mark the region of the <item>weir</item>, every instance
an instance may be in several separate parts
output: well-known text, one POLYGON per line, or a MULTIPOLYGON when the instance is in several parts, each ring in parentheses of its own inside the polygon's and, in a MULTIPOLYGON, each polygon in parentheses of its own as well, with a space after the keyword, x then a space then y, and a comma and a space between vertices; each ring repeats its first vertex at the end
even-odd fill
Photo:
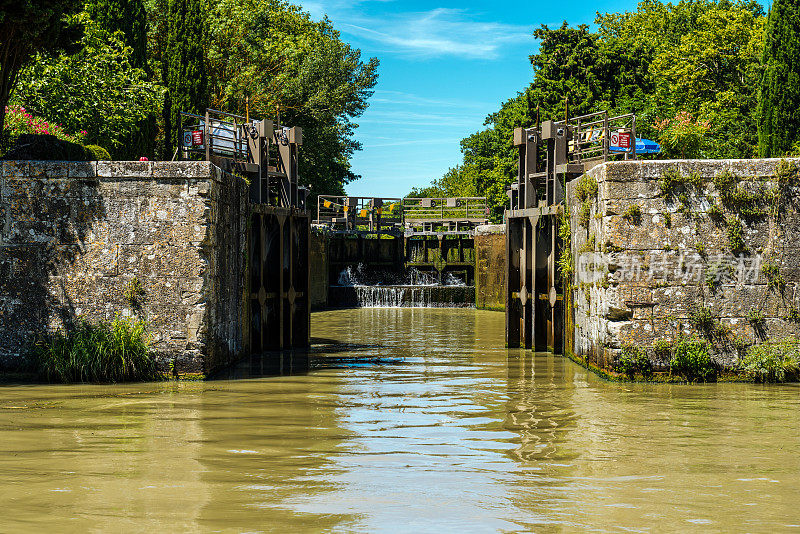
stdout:
POLYGON ((392 307, 411 306, 415 307, 474 306, 475 260, 474 230, 477 226, 486 223, 486 198, 408 198, 319 196, 315 227, 320 234, 312 239, 322 242, 322 254, 327 258, 328 286, 324 304, 333 306, 392 307))

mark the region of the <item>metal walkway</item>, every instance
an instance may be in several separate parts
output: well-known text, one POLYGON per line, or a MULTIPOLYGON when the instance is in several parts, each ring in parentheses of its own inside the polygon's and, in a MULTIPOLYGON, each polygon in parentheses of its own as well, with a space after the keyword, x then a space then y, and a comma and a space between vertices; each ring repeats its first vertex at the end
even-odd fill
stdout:
POLYGON ((486 197, 422 198, 355 197, 319 195, 317 206, 317 218, 313 223, 327 227, 330 231, 357 234, 380 234, 414 236, 448 236, 457 235, 472 236, 477 226, 487 224, 488 220, 486 197))

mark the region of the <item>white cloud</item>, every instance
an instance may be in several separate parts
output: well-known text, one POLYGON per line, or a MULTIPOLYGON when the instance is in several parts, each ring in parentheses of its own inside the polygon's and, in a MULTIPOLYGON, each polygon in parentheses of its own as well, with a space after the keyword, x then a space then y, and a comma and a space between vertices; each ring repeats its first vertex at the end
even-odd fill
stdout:
POLYGON ((532 41, 532 27, 479 20, 464 9, 438 8, 421 12, 396 12, 370 17, 355 8, 364 1, 347 3, 336 0, 326 2, 307 2, 302 5, 317 18, 327 14, 342 32, 379 43, 387 48, 386 52, 402 54, 409 57, 426 58, 453 56, 469 59, 496 59, 504 47, 522 41, 532 41))

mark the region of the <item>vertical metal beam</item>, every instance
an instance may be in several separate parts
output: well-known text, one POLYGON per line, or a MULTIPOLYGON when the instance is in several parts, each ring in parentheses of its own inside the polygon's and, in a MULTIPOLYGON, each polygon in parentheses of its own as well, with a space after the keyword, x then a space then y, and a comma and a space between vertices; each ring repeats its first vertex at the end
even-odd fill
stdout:
POLYGON ((278 347, 281 351, 286 347, 284 336, 284 296, 285 290, 284 267, 285 241, 284 226, 286 221, 286 217, 278 214, 277 218, 279 226, 279 272, 278 295, 277 301, 278 303, 279 327, 278 332, 279 336, 278 343, 278 347))
POLYGON ((547 259, 547 292, 547 298, 549 306, 547 337, 547 341, 548 349, 554 349, 555 343, 556 313, 555 315, 556 293, 555 283, 556 279, 555 266, 556 227, 555 222, 557 218, 553 215, 548 215, 546 223, 550 229, 548 256, 547 259))
POLYGON ((535 230, 532 226, 528 218, 521 219, 523 229, 522 244, 520 252, 520 267, 521 279, 520 302, 522 309, 522 335, 524 346, 527 350, 532 347, 533 320, 533 305, 535 301, 535 297, 531 275, 533 267, 534 255, 531 247, 533 240, 532 234, 535 230))
POLYGON ((509 218, 507 222, 506 245, 506 343, 509 348, 516 348, 520 346, 520 311, 519 307, 520 273, 520 218, 509 218))

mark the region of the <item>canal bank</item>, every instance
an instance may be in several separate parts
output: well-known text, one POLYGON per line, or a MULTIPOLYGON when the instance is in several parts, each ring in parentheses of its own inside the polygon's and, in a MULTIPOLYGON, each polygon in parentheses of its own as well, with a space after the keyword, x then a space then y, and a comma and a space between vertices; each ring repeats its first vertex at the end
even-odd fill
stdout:
POLYGON ((281 207, 253 201, 249 184, 244 179, 209 162, 127 162, 3 161, 0 179, 0 320, 0 372, 24 366, 33 343, 49 332, 71 328, 83 321, 95 324, 119 317, 137 317, 146 322, 151 351, 161 369, 183 377, 201 377, 252 353, 265 350, 309 346, 308 270, 308 215, 294 207, 281 207))
MULTIPOLYGON (((800 229, 797 206, 800 195, 800 180, 795 160, 700 160, 625 162, 612 162, 597 166, 567 185, 566 207, 571 238, 565 262, 572 271, 565 281, 568 353, 595 369, 636 375, 675 371, 677 358, 692 351, 708 359, 708 372, 730 379, 760 379, 749 367, 786 366, 790 371, 786 379, 797 379, 797 339, 800 334, 800 296, 797 289, 800 273, 795 237, 800 229)), ((686 379, 704 379, 698 376, 682 376, 686 379)))
POLYGON ((795 501, 800 487, 798 397, 797 385, 707 384, 611 384, 562 357, 505 347, 502 314, 466 309, 358 309, 313 313, 314 341, 325 340, 325 353, 311 353, 308 370, 301 374, 227 381, 151 384, 0 387, 0 497, 5 507, 4 528, 10 531, 74 530, 159 531, 253 530, 253 525, 280 525, 281 530, 301 533, 322 531, 377 532, 405 529, 420 532, 641 530, 643 524, 654 531, 785 531, 796 523, 795 501))

